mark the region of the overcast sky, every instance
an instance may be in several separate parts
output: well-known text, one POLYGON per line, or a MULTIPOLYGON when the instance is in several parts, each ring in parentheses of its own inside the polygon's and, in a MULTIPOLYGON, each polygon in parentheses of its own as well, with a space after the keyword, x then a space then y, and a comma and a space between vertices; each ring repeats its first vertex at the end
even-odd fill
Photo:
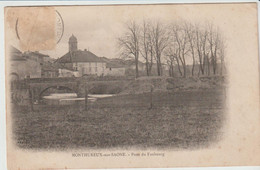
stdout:
POLYGON ((56 50, 50 51, 42 51, 43 53, 47 53, 54 58, 58 58, 68 52, 68 43, 69 37, 73 34, 77 37, 78 43, 78 48, 82 50, 88 49, 92 52, 98 56, 104 56, 110 58, 119 57, 118 49, 116 39, 123 33, 124 29, 124 23, 130 20, 136 20, 141 22, 143 18, 151 18, 151 19, 163 21, 167 23, 175 20, 181 18, 190 20, 194 20, 199 17, 194 17, 193 13, 200 14, 203 20, 208 19, 213 16, 206 15, 195 7, 197 6, 183 5, 167 5, 169 6, 161 5, 154 5, 142 6, 133 5, 129 6, 98 6, 64 7, 58 7, 56 8, 62 16, 64 23, 64 34, 60 42, 56 45, 56 50))
POLYGON ((82 50, 88 49, 92 52, 98 56, 104 56, 110 58, 119 57, 117 42, 117 38, 123 33, 124 29, 124 25, 126 21, 135 20, 140 21, 144 18, 152 18, 161 20, 164 18, 170 17, 163 10, 161 6, 148 6, 144 8, 140 6, 86 6, 84 7, 58 7, 57 9, 61 15, 63 19, 64 23, 64 34, 61 40, 57 46, 55 51, 49 51, 47 52, 43 51, 44 53, 48 53, 51 57, 56 58, 60 57, 65 54, 68 50, 68 43, 69 37, 73 34, 77 37, 78 43, 78 48, 82 50))
MULTIPOLYGON (((64 34, 61 40, 56 46, 56 50, 50 51, 41 51, 48 54, 54 58, 58 58, 68 52, 68 43, 69 37, 73 34, 77 37, 78 43, 78 48, 82 50, 88 49, 95 54, 100 57, 104 56, 110 58, 119 57, 118 48, 116 39, 124 32, 124 23, 130 20, 136 20, 141 22, 144 18, 148 18, 166 23, 174 22, 179 19, 183 19, 194 22, 204 22, 208 20, 212 22, 220 28, 220 30, 223 30, 227 41, 232 41, 233 36, 232 35, 236 29, 237 25, 241 27, 241 23, 233 22, 234 18, 244 15, 240 8, 235 8, 234 4, 218 5, 214 4, 200 4, 195 5, 137 5, 99 6, 94 6, 60 7, 56 8, 62 16, 64 23, 64 34)), ((249 4, 248 9, 252 8, 249 4)))

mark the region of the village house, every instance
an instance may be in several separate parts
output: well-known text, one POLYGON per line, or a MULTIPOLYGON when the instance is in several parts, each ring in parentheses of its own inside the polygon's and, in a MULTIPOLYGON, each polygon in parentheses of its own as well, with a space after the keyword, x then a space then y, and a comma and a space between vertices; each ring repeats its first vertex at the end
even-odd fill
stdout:
POLYGON ((53 59, 51 58, 47 55, 40 53, 37 51, 35 52, 27 51, 23 53, 15 47, 11 46, 10 49, 11 66, 12 74, 11 72, 12 78, 19 79, 23 79, 27 77, 34 78, 51 78, 58 77, 59 71, 58 73, 58 68, 55 67, 52 62, 53 59))
POLYGON ((49 62, 51 58, 50 59, 49 55, 47 55, 40 53, 37 51, 34 52, 30 51, 25 51, 23 54, 24 57, 28 59, 33 60, 39 63, 40 63, 41 66, 48 63, 49 62))
POLYGON ((31 56, 27 54, 23 54, 21 51, 16 48, 12 46, 10 48, 10 67, 11 73, 10 71, 11 77, 11 79, 24 79, 28 77, 33 78, 40 78, 41 76, 41 62, 39 62, 39 58, 35 59, 31 56))
POLYGON ((58 71, 59 73, 59 77, 79 77, 79 72, 74 70, 75 69, 72 69, 64 67, 59 67, 58 71))
MULTIPOLYGON (((125 64, 127 69, 130 69, 135 70, 136 66, 135 60, 133 59, 127 59, 129 60, 125 60, 125 64)), ((145 71, 145 63, 144 63, 140 61, 138 61, 138 70, 141 71, 145 71)))
POLYGON ((59 71, 57 67, 56 69, 55 65, 54 67, 52 63, 47 62, 47 63, 42 65, 42 70, 41 77, 44 78, 54 78, 59 76, 59 71))
POLYGON ((106 70, 105 75, 112 76, 124 76, 125 74, 125 66, 121 64, 114 62, 110 62, 106 64, 106 70))
POLYGON ((89 51, 85 49, 86 50, 79 50, 77 47, 77 39, 73 34, 69 39, 68 46, 69 44, 69 51, 64 55, 60 58, 55 61, 61 64, 65 67, 73 70, 78 72, 78 76, 91 75, 96 75, 98 76, 105 75, 106 67, 106 62, 103 61, 102 58, 96 56, 96 55, 89 51))

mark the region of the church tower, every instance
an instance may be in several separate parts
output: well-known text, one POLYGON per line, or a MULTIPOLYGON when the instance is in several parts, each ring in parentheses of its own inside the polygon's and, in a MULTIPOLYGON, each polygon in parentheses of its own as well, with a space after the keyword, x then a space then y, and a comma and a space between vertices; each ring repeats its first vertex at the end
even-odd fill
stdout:
POLYGON ((70 52, 77 51, 77 39, 72 33, 72 35, 69 39, 69 50, 70 52))

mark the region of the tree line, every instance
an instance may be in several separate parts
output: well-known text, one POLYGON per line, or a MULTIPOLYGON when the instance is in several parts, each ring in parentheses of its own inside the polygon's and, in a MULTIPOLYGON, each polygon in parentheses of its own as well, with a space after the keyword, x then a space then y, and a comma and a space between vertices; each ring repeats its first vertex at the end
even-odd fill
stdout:
POLYGON ((121 56, 134 58, 135 64, 135 71, 136 77, 139 77, 139 70, 138 66, 139 60, 145 61, 146 76, 151 76, 152 67, 155 67, 158 76, 162 76, 163 72, 163 65, 167 65, 170 76, 174 76, 174 68, 177 68, 179 76, 187 77, 187 71, 188 63, 191 63, 191 76, 210 75, 222 75, 225 65, 224 66, 225 50, 225 40, 219 29, 212 22, 206 22, 203 24, 194 23, 183 20, 169 24, 166 24, 160 21, 144 20, 141 22, 131 21, 125 24, 125 31, 118 39, 118 43, 120 50, 121 56), (195 73, 195 66, 199 67, 195 73))

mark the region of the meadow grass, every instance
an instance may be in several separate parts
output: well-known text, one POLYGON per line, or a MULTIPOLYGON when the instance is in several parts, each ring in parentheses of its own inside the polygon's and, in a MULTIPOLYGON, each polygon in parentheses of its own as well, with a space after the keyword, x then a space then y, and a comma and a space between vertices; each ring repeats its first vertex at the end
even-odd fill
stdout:
POLYGON ((109 148, 167 148, 178 149, 206 147, 218 141, 221 134, 221 129, 224 118, 224 104, 223 92, 220 90, 213 89, 208 91, 198 90, 194 91, 170 92, 153 92, 153 108, 150 108, 151 97, 151 93, 121 95, 109 98, 100 99, 94 103, 90 103, 87 111, 84 110, 84 106, 42 106, 40 109, 35 106, 35 111, 31 112, 27 108, 13 107, 12 114, 14 122, 13 127, 14 135, 16 143, 20 148, 33 149, 55 149, 62 150, 67 149, 90 148, 94 149, 109 148))

